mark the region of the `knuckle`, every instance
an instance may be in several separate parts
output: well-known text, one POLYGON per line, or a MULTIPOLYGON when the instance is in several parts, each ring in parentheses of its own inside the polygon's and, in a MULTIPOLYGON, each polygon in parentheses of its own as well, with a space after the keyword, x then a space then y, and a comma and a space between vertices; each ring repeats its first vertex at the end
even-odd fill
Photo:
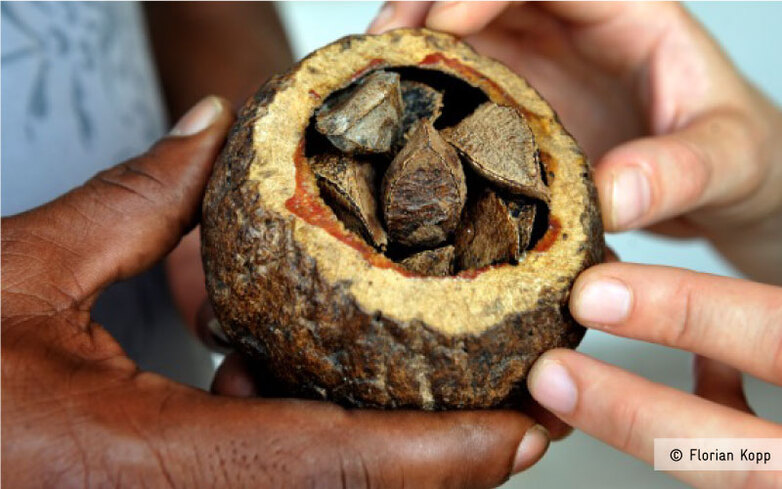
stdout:
MULTIPOLYGON (((432 481, 428 482, 415 477, 411 480, 405 480, 404 462, 400 462, 398 458, 391 455, 380 457, 363 441, 357 441, 354 437, 339 435, 338 431, 355 432, 349 429, 332 428, 317 438, 327 439, 331 449, 323 451, 323 445, 315 444, 310 444, 309 455, 320 462, 312 465, 313 473, 317 473, 318 482, 317 487, 339 487, 345 489, 365 489, 381 487, 405 487, 407 483, 419 487, 431 487, 432 481)), ((350 413, 346 413, 345 427, 349 426, 352 420, 350 413)))
POLYGON ((665 346, 683 348, 697 343, 700 332, 697 326, 699 323, 696 303, 691 283, 685 278, 680 278, 678 284, 674 287, 670 298, 672 306, 671 309, 672 313, 668 327, 665 327, 661 340, 665 346))
POLYGON ((679 178, 671 179, 676 185, 675 194, 680 202, 690 207, 698 205, 704 198, 713 174, 713 166, 707 154, 695 144, 680 136, 672 135, 670 150, 671 160, 676 165, 671 170, 677 172, 679 178))
MULTIPOLYGON (((314 455, 320 462, 318 472, 329 475, 323 479, 322 487, 339 487, 345 489, 368 489, 374 487, 395 487, 399 484, 386 479, 384 469, 389 463, 388 459, 378 464, 378 457, 368 456, 362 444, 356 444, 352 438, 325 433, 323 438, 329 439, 333 449, 325 453, 321 447, 313 446, 314 455)), ((349 413, 344 420, 349 424, 351 420, 349 413)), ((395 476, 401 471, 394 471, 395 476)))
POLYGON ((277 487, 282 489, 299 487, 364 489, 374 487, 396 487, 401 485, 378 476, 377 465, 348 443, 330 435, 327 447, 318 433, 305 433, 290 433, 269 434, 261 444, 247 440, 237 439, 210 445, 208 450, 199 448, 200 473, 193 474, 193 479, 210 480, 216 486, 239 487, 277 487))
POLYGON ((777 325, 782 324, 782 313, 778 314, 777 322, 772 323, 773 332, 775 335, 775 346, 772 351, 770 375, 772 381, 778 385, 782 385, 782 330, 778 326, 774 327, 773 324, 777 325))
POLYGON ((149 190, 146 179, 142 178, 139 173, 133 173, 130 169, 127 162, 109 169, 101 172, 96 175, 92 181, 95 188, 100 192, 102 196, 110 196, 116 193, 120 195, 127 194, 134 198, 138 198, 144 201, 150 202, 154 202, 156 193, 149 190))
POLYGON ((377 480, 373 485, 373 479, 376 479, 372 475, 363 456, 359 453, 352 453, 348 452, 348 454, 344 453, 339 453, 339 487, 346 489, 368 489, 374 486, 378 488, 377 480))
POLYGON ((614 442, 619 450, 626 453, 633 454, 639 453, 641 447, 639 446, 640 440, 637 433, 637 427, 639 420, 641 408, 637 402, 631 399, 621 399, 616 402, 610 410, 610 418, 614 426, 614 442))
POLYGON ((94 199, 100 202, 101 207, 109 210, 114 218, 130 225, 130 221, 135 215, 145 212, 153 212, 168 223, 167 229, 186 229, 191 221, 190 214, 183 212, 183 203, 187 200, 175 182, 168 182, 163 176, 157 175, 150 169, 154 167, 155 156, 147 154, 100 172, 84 185, 92 192, 94 199))
POLYGON ((771 160, 765 156, 766 146, 765 140, 772 133, 776 139, 776 132, 769 130, 766 123, 758 121, 752 114, 738 110, 729 111, 723 118, 727 128, 727 132, 733 136, 731 142, 737 149, 743 157, 740 165, 734 165, 733 169, 738 189, 741 197, 748 197, 758 190, 768 178, 771 160))

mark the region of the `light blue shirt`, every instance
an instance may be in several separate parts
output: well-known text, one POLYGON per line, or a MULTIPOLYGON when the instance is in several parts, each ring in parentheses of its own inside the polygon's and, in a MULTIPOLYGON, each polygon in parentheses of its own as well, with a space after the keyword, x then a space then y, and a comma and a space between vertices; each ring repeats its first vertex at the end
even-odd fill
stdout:
POLYGON ((161 96, 146 36, 143 14, 136 3, 14 3, 2 2, 2 215, 15 214, 45 202, 79 184, 97 172, 144 150, 163 133, 166 123, 161 96))
MULTIPOLYGON (((11 215, 30 209, 53 199, 85 181, 96 173, 144 151, 164 133, 167 124, 159 85, 147 39, 144 15, 138 3, 2 2, 2 12, 2 215, 11 215)), ((146 273, 108 288, 93 307, 93 318, 105 326, 142 368, 158 372, 180 381, 206 387, 211 373, 211 361, 207 351, 190 336, 172 305, 162 268, 158 266, 146 273)))

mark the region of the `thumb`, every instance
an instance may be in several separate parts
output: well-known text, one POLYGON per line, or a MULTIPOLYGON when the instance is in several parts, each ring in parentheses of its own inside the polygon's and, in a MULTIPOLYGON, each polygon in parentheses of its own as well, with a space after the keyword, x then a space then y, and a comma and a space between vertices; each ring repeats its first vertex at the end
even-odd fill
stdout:
POLYGON ((597 165, 595 175, 607 231, 621 231, 648 226, 695 210, 709 208, 713 214, 733 203, 744 202, 741 212, 724 212, 726 219, 741 219, 768 212, 769 202, 774 202, 778 194, 776 189, 770 190, 774 182, 765 183, 767 171, 757 150, 760 145, 757 140, 760 131, 752 130, 752 124, 741 114, 726 111, 700 118, 678 132, 628 142, 608 152, 597 165))
MULTIPOLYGON (((509 475, 529 467, 541 457, 549 444, 545 431, 524 414, 510 411, 467 411, 443 413, 401 411, 345 410, 329 403, 309 401, 241 399, 213 396, 165 383, 164 389, 133 390, 104 400, 106 406, 121 402, 130 416, 124 422, 136 428, 145 446, 165 456, 143 458, 153 473, 161 468, 171 486, 240 487, 430 487, 469 488, 494 487, 505 481, 509 475)), ((152 374, 141 373, 136 383, 149 387, 163 385, 152 374)), ((109 438, 106 442, 110 447, 122 442, 109 438)))
MULTIPOLYGON (((169 136, 155 144, 147 153, 99 173, 83 185, 44 206, 3 221, 3 283, 13 283, 16 292, 22 292, 29 277, 45 278, 51 290, 43 300, 50 307, 55 309, 80 304, 114 281, 127 278, 144 270, 171 250, 185 231, 194 225, 207 180, 233 118, 228 101, 212 96, 204 99, 191 109, 174 127, 169 136)), ((32 291, 40 297, 40 290, 32 291)))

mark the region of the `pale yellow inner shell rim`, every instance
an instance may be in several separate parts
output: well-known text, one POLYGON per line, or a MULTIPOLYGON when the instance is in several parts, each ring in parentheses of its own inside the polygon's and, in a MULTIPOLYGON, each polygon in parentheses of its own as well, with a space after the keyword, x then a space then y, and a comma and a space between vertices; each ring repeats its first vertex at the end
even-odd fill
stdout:
MULTIPOLYGON (((343 57, 339 45, 332 45, 307 59, 297 72, 290 86, 277 93, 266 114, 254 124, 253 138, 256 155, 250 169, 250 178, 256 184, 263 206, 280 214, 293 217, 293 235, 305 253, 316 259, 320 275, 330 283, 349 282, 349 291, 366 314, 378 313, 402 321, 421 320, 430 327, 449 335, 477 333, 499 322, 508 314, 534 307, 544 287, 560 293, 570 284, 563 277, 572 277, 580 266, 578 248, 586 242, 579 220, 580 211, 588 203, 572 201, 587 199, 580 175, 587 164, 570 136, 558 129, 547 136, 536 123, 532 127, 541 150, 564 157, 558 158, 557 176, 551 184, 551 214, 559 218, 562 233, 568 233, 568 240, 559 239, 545 252, 529 252, 519 265, 500 267, 483 272, 474 279, 406 277, 394 270, 373 267, 359 252, 325 231, 290 213, 284 204, 295 192, 294 154, 312 113, 321 102, 309 92, 326 95, 339 88, 338 83, 343 82, 373 59, 381 58, 393 66, 415 65, 428 54, 436 52, 422 37, 408 35, 401 38, 392 49, 385 48, 380 36, 352 42, 350 50, 359 56, 343 57)), ((481 72, 487 65, 508 75, 493 78, 496 83, 526 109, 541 116, 545 124, 553 121, 554 113, 523 80, 495 61, 480 57, 464 45, 458 44, 447 55, 481 72)))

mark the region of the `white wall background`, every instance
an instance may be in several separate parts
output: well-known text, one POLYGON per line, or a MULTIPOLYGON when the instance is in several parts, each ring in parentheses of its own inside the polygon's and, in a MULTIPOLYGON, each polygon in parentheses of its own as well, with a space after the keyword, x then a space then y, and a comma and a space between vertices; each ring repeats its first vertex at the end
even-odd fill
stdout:
MULTIPOLYGON (((778 27, 782 17, 782 3, 758 3, 729 2, 725 3, 687 3, 688 7, 723 45, 739 68, 778 103, 782 105, 782 30, 778 27)), ((508 482, 505 488, 548 487, 612 488, 617 487, 681 487, 680 483, 576 431, 564 441, 553 444, 544 458, 539 464, 508 482)), ((288 31, 295 55, 300 58, 311 51, 344 35, 363 32, 380 6, 380 2, 293 2, 279 4, 279 10, 288 31)), ((584 352, 642 375, 652 380, 687 390, 691 387, 690 372, 691 356, 687 353, 617 338, 591 330, 580 348, 584 352)), ((697 241, 675 241, 653 237, 638 231, 608 236, 608 242, 625 261, 672 265, 718 274, 736 276, 736 272, 704 243, 697 241)), ((750 403, 760 415, 782 422, 782 390, 748 377, 747 390, 750 403)))

